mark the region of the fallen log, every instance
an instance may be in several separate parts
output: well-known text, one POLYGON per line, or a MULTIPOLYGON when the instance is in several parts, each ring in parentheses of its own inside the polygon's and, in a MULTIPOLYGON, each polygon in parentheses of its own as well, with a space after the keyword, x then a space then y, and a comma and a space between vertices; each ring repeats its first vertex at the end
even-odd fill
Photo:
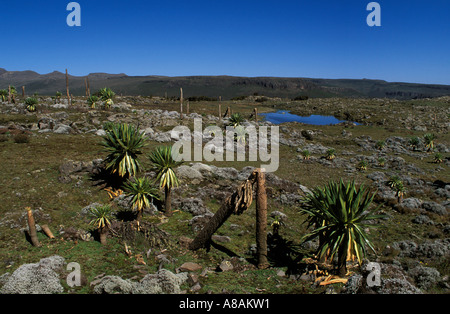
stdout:
POLYGON ((243 182, 233 194, 228 197, 214 216, 213 216, 190 244, 189 249, 194 251, 199 249, 208 247, 212 236, 232 214, 239 215, 249 208, 253 200, 253 185, 256 181, 258 172, 255 170, 246 181, 243 182))
POLYGON ((43 231, 50 239, 54 239, 55 238, 53 234, 49 228, 48 225, 42 225, 41 227, 43 231))

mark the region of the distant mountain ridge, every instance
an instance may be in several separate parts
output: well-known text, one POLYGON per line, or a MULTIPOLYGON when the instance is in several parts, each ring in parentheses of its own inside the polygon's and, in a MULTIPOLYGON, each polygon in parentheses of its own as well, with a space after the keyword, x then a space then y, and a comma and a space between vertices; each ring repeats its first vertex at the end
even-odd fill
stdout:
MULTIPOLYGON (((196 96, 219 97, 226 99, 240 96, 257 94, 271 97, 292 98, 302 95, 306 95, 310 97, 356 97, 410 99, 415 98, 430 98, 450 95, 450 85, 425 84, 392 82, 388 82, 381 80, 359 79, 326 79, 304 78, 263 77, 209 76, 182 76, 178 77, 158 76, 129 76, 125 74, 92 73, 86 76, 73 76, 69 74, 69 83, 70 93, 76 96, 85 95, 85 77, 89 78, 90 90, 94 92, 104 87, 110 87, 118 94, 136 96, 134 95, 151 96, 179 96, 182 87, 185 97, 196 96)), ((26 94, 53 95, 58 91, 65 93, 65 73, 55 71, 44 75, 33 71, 10 71, 0 68, 0 89, 7 89, 8 85, 14 85, 18 90, 25 85, 26 94)))

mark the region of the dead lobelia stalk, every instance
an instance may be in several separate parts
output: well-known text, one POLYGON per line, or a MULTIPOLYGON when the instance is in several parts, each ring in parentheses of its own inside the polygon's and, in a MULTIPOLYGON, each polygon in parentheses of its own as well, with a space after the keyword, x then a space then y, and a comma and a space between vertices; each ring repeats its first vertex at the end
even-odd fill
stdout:
POLYGON ((40 246, 40 243, 37 236, 36 226, 32 211, 30 207, 28 207, 26 208, 27 212, 28 223, 29 229, 29 233, 31 240, 33 246, 38 247, 40 246))

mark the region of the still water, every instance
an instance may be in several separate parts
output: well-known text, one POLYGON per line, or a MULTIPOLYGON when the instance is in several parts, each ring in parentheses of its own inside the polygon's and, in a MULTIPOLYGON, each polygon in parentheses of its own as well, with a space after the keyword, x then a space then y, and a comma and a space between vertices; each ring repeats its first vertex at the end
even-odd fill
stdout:
POLYGON ((292 114, 288 111, 281 110, 276 112, 270 113, 264 113, 259 115, 265 117, 265 120, 270 122, 274 124, 279 124, 289 122, 298 122, 306 124, 317 125, 332 125, 336 124, 347 121, 337 119, 333 116, 313 115, 305 117, 306 116, 300 116, 292 114))

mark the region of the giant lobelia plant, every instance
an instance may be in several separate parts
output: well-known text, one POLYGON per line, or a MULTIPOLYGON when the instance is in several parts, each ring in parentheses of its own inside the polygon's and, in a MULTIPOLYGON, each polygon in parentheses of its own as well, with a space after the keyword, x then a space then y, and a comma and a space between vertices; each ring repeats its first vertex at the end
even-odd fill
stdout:
POLYGON ((375 195, 363 186, 357 187, 354 181, 347 183, 341 182, 330 182, 323 188, 317 188, 310 194, 303 199, 300 211, 308 216, 307 221, 310 227, 315 229, 303 237, 302 241, 306 242, 319 237, 319 247, 317 253, 320 258, 324 256, 332 260, 337 256, 337 266, 339 275, 344 277, 347 271, 346 261, 352 259, 357 259, 360 265, 367 252, 367 246, 375 253, 375 250, 372 244, 365 229, 369 226, 368 221, 381 218, 384 216, 372 214, 379 208, 371 209, 371 204, 375 195))
POLYGON ((103 137, 103 142, 100 143, 108 154, 105 160, 105 166, 106 170, 110 170, 112 174, 117 174, 121 177, 126 178, 130 176, 135 176, 139 171, 141 167, 138 159, 138 155, 143 154, 141 150, 145 145, 145 138, 138 128, 127 124, 113 124, 103 137))
POLYGON ((152 187, 150 180, 146 176, 141 178, 136 178, 133 180, 128 180, 124 185, 124 191, 126 195, 131 197, 131 202, 133 209, 137 211, 137 221, 139 222, 142 215, 144 209, 149 208, 151 203, 152 203, 153 199, 159 199, 158 190, 157 188, 152 187))
POLYGON ((165 190, 165 212, 166 216, 172 216, 171 203, 171 191, 173 187, 177 187, 179 184, 178 179, 174 170, 177 167, 182 164, 182 161, 178 161, 173 158, 172 153, 172 146, 168 146, 164 147, 158 147, 149 155, 149 159, 151 163, 153 168, 157 174, 156 180, 158 180, 160 188, 165 190))

